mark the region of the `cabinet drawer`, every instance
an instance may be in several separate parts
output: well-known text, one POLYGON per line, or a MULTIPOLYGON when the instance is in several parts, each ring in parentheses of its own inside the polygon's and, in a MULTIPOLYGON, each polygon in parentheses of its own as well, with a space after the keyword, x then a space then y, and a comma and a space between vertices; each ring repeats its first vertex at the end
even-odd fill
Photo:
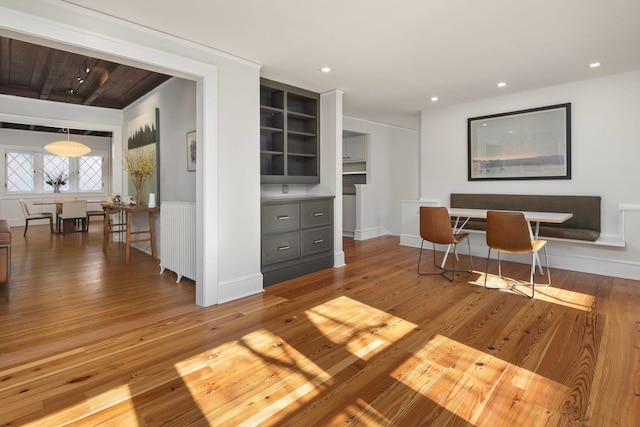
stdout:
POLYGON ((263 205, 262 226, 262 232, 265 233, 277 231, 298 230, 300 223, 299 204, 295 203, 291 204, 271 205, 263 205))
POLYGON ((300 257, 300 251, 299 232, 290 232, 275 235, 265 236, 263 237, 262 248, 262 257, 263 265, 271 264, 297 258, 300 257))
POLYGON ((318 228, 305 230, 301 231, 302 256, 310 255, 315 253, 327 251, 332 249, 332 226, 318 228))
POLYGON ((326 225, 331 225, 333 220, 332 207, 332 200, 320 200, 318 201, 303 202, 301 205, 301 227, 304 228, 314 227, 326 225))

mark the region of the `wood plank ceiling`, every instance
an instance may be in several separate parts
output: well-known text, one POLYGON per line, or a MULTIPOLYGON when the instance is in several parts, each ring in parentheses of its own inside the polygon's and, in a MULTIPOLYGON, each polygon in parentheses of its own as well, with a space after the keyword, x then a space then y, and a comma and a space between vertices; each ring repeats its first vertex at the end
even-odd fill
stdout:
MULTIPOLYGON (((170 78, 171 76, 56 49, 4 37, 0 37, 0 94, 46 100, 57 102, 116 109, 123 109, 170 78)), ((43 126, 0 122, 0 127, 17 129, 58 132, 62 129, 43 126)), ((104 136, 104 132, 81 130, 70 130, 71 133, 80 133, 100 136, 104 136)))

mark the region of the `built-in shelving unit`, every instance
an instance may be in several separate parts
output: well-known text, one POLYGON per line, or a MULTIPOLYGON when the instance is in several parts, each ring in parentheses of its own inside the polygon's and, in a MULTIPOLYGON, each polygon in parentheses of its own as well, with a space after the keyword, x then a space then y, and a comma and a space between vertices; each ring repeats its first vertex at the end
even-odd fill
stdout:
POLYGON ((320 181, 319 168, 319 95, 315 93, 273 81, 262 79, 260 89, 260 139, 261 183, 316 183, 320 181))
POLYGON ((262 199, 262 264, 263 284, 266 286, 333 266, 333 197, 304 197, 300 198, 262 199))

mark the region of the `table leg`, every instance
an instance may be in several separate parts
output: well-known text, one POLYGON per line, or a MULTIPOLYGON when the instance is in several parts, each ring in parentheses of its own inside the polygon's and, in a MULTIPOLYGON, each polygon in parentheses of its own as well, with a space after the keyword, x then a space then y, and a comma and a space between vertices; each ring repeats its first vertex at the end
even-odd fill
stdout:
MULTIPOLYGON (((462 217, 458 216, 457 215, 455 222, 453 226, 453 230, 454 234, 459 233, 466 225, 470 219, 471 218, 466 218, 466 219, 459 227, 459 223, 462 217)), ((443 269, 445 268, 445 264, 452 246, 453 245, 449 244, 445 252, 441 266, 442 270, 443 269)), ((456 261, 460 259, 456 257, 456 261)))
MULTIPOLYGON (((529 228, 530 236, 532 240, 538 240, 540 222, 536 221, 535 229, 535 233, 534 234, 531 227, 531 223, 528 221, 527 223, 529 228)), ((543 270, 540 258, 538 253, 537 252, 534 254, 537 264, 538 262, 538 268, 541 275, 544 275, 543 270)))
POLYGON ((107 210, 105 208, 105 217, 103 223, 103 250, 105 250, 107 246, 109 233, 108 233, 110 217, 107 210))
POLYGON ((153 212, 149 212, 149 230, 150 236, 151 250, 152 258, 155 259, 156 257, 156 252, 155 235, 154 218, 154 214, 153 212))
POLYGON ((132 212, 128 211, 127 213, 126 211, 126 216, 125 247, 125 263, 129 264, 130 257, 130 253, 131 237, 130 232, 132 225, 132 212))

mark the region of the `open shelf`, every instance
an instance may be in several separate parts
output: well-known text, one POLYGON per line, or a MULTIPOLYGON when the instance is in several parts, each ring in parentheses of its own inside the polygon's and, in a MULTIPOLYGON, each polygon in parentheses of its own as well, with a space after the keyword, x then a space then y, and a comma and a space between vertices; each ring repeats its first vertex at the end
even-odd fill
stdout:
POLYGON ((310 183, 319 182, 319 141, 318 137, 319 125, 319 95, 315 93, 276 82, 262 79, 260 90, 260 117, 261 183, 310 183))

